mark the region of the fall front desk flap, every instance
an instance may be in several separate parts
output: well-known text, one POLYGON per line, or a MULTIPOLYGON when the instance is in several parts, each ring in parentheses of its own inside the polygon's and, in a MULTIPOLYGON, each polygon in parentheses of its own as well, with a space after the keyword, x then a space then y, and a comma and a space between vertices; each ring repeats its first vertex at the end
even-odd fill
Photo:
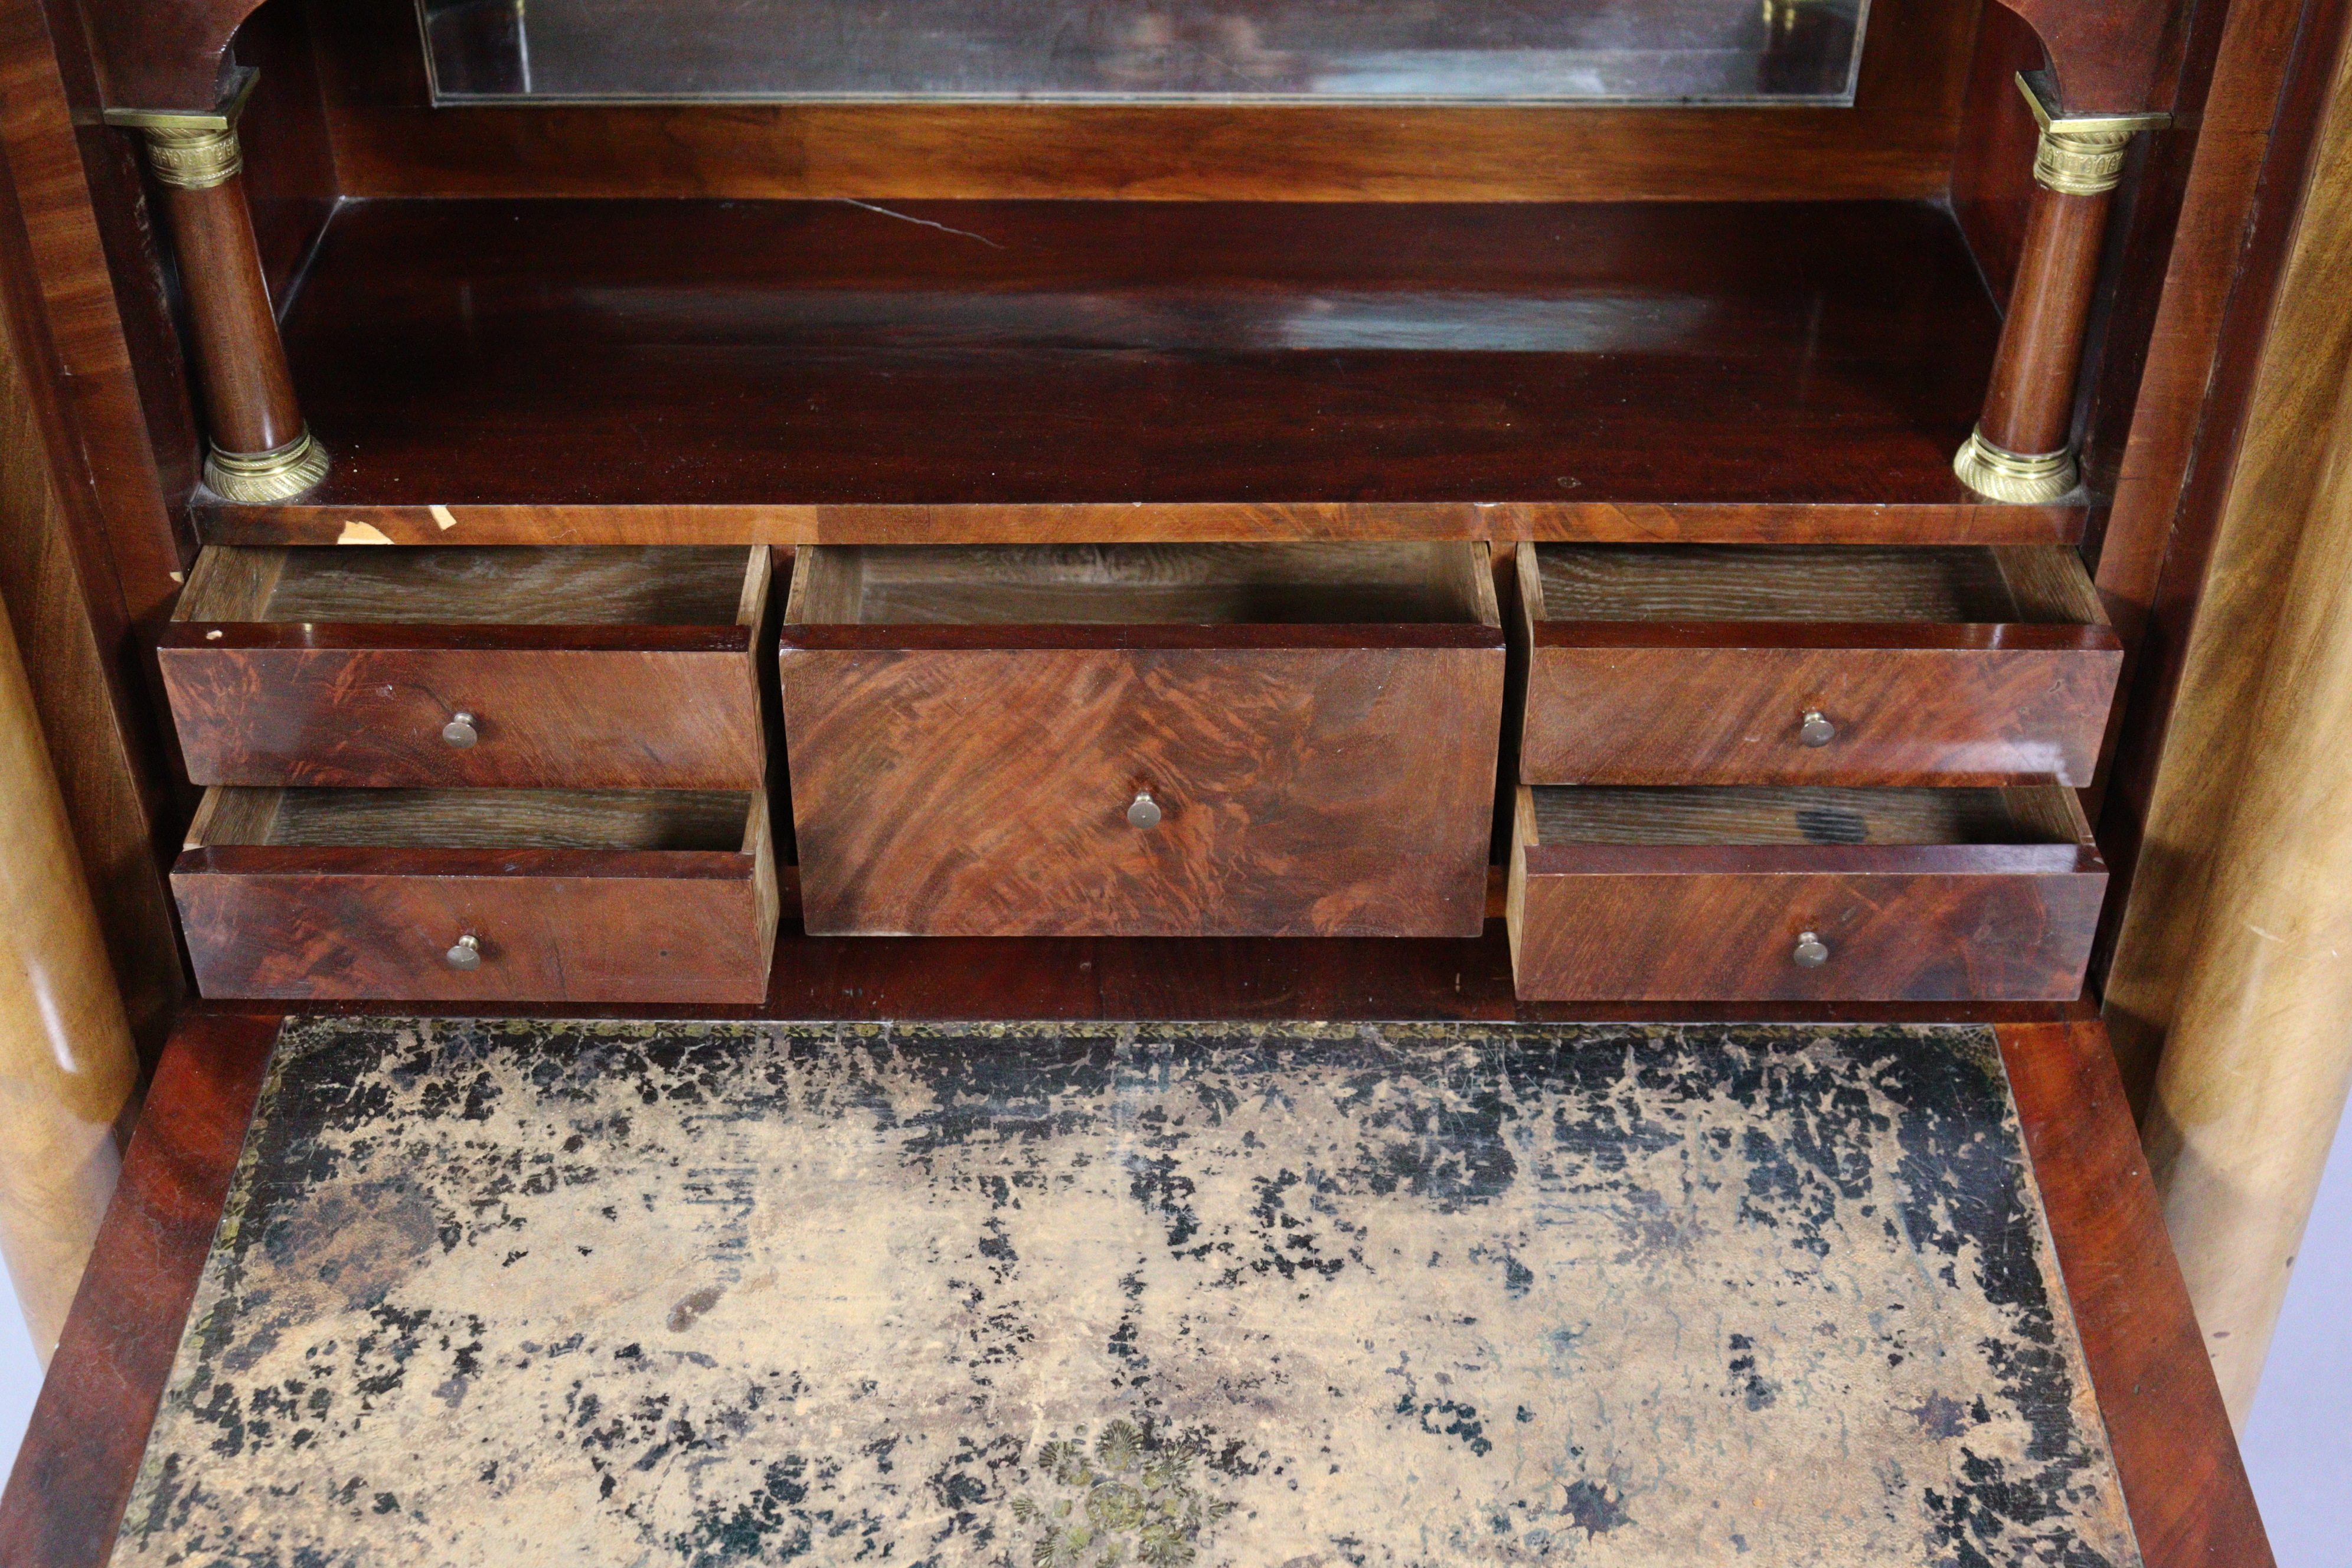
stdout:
POLYGON ((1992 1035, 1986 1029, 1293 1025, 712 1025, 315 1018, 283 1033, 113 1562, 283 1568, 376 1563, 1279 1565, 2131 1564, 2137 1559, 1992 1035))

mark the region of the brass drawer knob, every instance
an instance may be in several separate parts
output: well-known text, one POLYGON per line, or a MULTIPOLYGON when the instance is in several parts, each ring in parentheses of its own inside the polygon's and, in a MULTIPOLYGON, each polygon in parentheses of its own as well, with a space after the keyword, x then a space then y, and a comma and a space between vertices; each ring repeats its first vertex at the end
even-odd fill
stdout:
POLYGON ((459 750, 469 749, 476 745, 479 738, 475 717, 470 712, 462 710, 453 714, 441 731, 442 738, 449 747, 459 750))
POLYGON ((446 953, 446 959, 450 967, 463 971, 473 971, 480 966, 482 959, 479 939, 471 934, 463 935, 446 953))
POLYGON ((1794 961, 1799 966, 1811 968, 1823 966, 1832 955, 1828 946, 1814 931, 1807 931, 1800 934, 1793 954, 1794 961))
POLYGON ((1149 790, 1139 790, 1126 815, 1130 826, 1139 830, 1147 830, 1156 827, 1162 819, 1162 810, 1153 799, 1149 790))
POLYGON ((1837 735, 1836 726, 1820 710, 1814 710, 1804 712, 1800 735, 1801 742, 1807 747, 1817 748, 1828 745, 1837 735))

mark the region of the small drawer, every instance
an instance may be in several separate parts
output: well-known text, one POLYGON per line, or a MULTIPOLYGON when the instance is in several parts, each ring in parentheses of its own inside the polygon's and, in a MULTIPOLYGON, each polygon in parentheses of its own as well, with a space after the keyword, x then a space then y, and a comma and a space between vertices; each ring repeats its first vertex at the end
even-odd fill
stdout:
POLYGON ((798 554, 782 639, 782 689, 804 920, 812 934, 1063 935, 1475 935, 1481 930, 1507 651, 1484 544, 1405 544, 804 549, 798 554))
POLYGON ((768 596, 767 548, 212 548, 203 551, 158 653, 190 780, 200 784, 335 786, 758 789, 765 768, 754 647, 768 596))
POLYGON ((1926 548, 1544 544, 1517 552, 1523 635, 1530 649, 1519 776, 1538 784, 2088 784, 2096 762, 2121 666, 2122 649, 2076 552, 2066 547, 1926 548))
POLYGON ((2072 1000, 2080 994, 2107 877, 2074 791, 2050 786, 1948 789, 1520 787, 1507 910, 1518 995, 1530 1000, 2072 1000))
POLYGON ((758 792, 572 792, 485 790, 297 790, 216 788, 207 792, 171 878, 201 991, 208 997, 600 1003, 758 1003, 763 999, 779 908, 765 796, 758 792))

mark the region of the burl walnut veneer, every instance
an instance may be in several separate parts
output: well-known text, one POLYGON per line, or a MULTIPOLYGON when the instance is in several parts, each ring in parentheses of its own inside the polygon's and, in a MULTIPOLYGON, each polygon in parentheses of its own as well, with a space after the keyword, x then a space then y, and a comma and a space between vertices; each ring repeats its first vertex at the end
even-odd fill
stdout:
POLYGON ((804 918, 812 934, 1475 936, 1482 922, 1506 650, 1483 543, 982 549, 808 549, 799 552, 782 640, 782 685, 804 918))

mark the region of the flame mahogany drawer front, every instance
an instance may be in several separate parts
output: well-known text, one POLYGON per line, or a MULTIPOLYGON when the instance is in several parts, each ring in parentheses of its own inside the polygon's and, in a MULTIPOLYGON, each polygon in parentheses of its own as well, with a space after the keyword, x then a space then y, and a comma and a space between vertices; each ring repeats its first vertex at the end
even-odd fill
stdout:
POLYGON ((2077 554, 2067 547, 1928 548, 1545 545, 1517 552, 1523 636, 1531 648, 1520 777, 1542 784, 1997 784, 2038 781, 2089 784, 2114 696, 2123 653, 2077 554))
POLYGON ((1518 995, 1530 1000, 2071 1000, 2080 994, 2107 876, 2073 790, 2057 786, 1960 789, 1521 787, 1508 890, 1508 923, 1518 995))
POLYGON ((766 548, 213 548, 203 551, 158 653, 190 779, 197 784, 752 790, 761 787, 765 763, 754 647, 769 593, 766 548))
POLYGON ((763 1000, 779 909, 763 792, 257 789, 208 790, 171 878, 201 991, 205 996, 325 1000, 506 1001, 756 1004, 763 1000))
POLYGON ((1481 931, 1507 655, 1486 545, 1400 544, 802 549, 797 557, 782 636, 782 689, 804 921, 811 934, 1475 936, 1481 931))

